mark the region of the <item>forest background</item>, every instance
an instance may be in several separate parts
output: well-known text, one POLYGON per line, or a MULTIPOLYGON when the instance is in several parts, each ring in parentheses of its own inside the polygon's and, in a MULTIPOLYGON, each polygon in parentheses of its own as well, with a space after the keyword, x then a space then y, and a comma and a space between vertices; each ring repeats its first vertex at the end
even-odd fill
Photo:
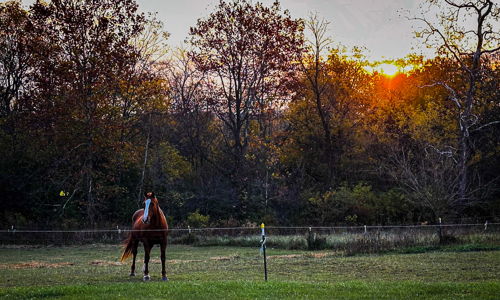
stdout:
POLYGON ((500 219, 500 167, 499 6, 492 1, 426 1, 422 7, 422 15, 411 18, 423 25, 415 37, 437 54, 432 59, 412 54, 403 59, 379 62, 368 62, 361 49, 338 46, 328 34, 329 23, 316 14, 306 19, 295 19, 277 2, 269 6, 247 0, 221 1, 214 10, 191 27, 184 49, 167 48, 168 31, 153 15, 140 13, 135 0, 38 0, 27 9, 18 1, 0 2, 0 226, 80 228, 129 224, 132 213, 141 206, 144 191, 154 190, 172 226, 246 226, 262 222, 271 225, 359 225, 433 223, 440 219, 457 222, 478 218, 494 221, 500 219), (438 10, 437 18, 426 18, 425 7, 438 10))

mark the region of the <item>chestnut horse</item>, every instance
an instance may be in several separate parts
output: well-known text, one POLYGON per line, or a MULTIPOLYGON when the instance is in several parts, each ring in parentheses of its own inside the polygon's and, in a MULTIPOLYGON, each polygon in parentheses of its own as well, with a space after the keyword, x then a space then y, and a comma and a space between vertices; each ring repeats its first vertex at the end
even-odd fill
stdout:
POLYGON ((125 248, 120 260, 122 261, 128 258, 132 253, 133 257, 130 276, 135 276, 135 264, 138 246, 139 242, 142 242, 145 250, 144 263, 143 269, 144 273, 143 280, 146 281, 150 280, 148 265, 150 257, 150 251, 155 244, 159 244, 161 253, 162 275, 162 280, 166 281, 168 280, 165 269, 165 254, 167 243, 167 237, 168 225, 164 214, 159 206, 158 201, 152 192, 146 193, 145 208, 136 211, 132 218, 132 229, 125 243, 125 248))

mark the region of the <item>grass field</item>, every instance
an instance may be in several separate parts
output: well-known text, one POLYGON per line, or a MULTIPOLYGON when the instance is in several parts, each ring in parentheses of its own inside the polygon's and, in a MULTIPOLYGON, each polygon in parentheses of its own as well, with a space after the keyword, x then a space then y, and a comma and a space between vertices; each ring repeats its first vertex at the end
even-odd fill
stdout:
MULTIPOLYGON (((399 253, 374 255, 345 256, 338 252, 324 251, 316 252, 268 249, 269 282, 263 282, 263 272, 262 259, 257 248, 172 246, 167 251, 167 270, 170 282, 161 282, 158 248, 154 248, 150 268, 151 282, 142 282, 142 276, 128 277, 130 262, 119 264, 120 247, 115 245, 88 245, 75 247, 0 247, 0 298, 13 299, 47 298, 68 299, 216 299, 415 299, 498 299, 500 294, 500 251, 467 251, 475 248, 468 247, 438 249, 432 252, 403 254, 399 253)), ((139 254, 142 261, 142 250, 139 254)), ((139 262, 138 269, 143 266, 139 262)))

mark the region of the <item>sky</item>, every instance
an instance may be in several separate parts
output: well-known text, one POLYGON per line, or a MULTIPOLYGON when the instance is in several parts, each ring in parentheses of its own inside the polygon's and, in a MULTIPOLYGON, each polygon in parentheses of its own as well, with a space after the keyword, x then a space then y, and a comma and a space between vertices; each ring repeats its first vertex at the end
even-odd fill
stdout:
MULTIPOLYGON (((319 17, 330 22, 329 35, 335 43, 340 43, 345 46, 350 47, 357 46, 366 48, 364 53, 370 61, 402 58, 411 53, 426 54, 427 49, 419 45, 419 41, 415 39, 412 26, 417 26, 416 22, 408 20, 406 16, 413 16, 418 14, 418 6, 421 1, 417 0, 280 0, 283 9, 288 9, 294 18, 306 18, 312 13, 317 13, 319 17)), ((189 28, 195 25, 197 19, 207 17, 215 8, 219 0, 137 0, 141 11, 146 12, 157 12, 157 16, 164 24, 164 29, 171 34, 168 43, 173 47, 180 46, 188 36, 189 28)), ((259 0, 265 4, 270 6, 274 0, 259 0)), ((23 0, 23 5, 30 5, 35 0, 23 0)))
MULTIPOLYGON (((414 21, 408 20, 405 16, 417 14, 419 1, 415 0, 280 0, 283 9, 288 9, 294 18, 307 18, 310 13, 317 13, 319 17, 330 22, 329 33, 335 43, 339 43, 349 47, 358 46, 366 48, 365 53, 370 61, 402 58, 411 53, 420 53, 427 50, 419 48, 418 43, 414 38, 412 26, 417 25, 414 21)), ((174 47, 179 46, 188 35, 189 28, 195 25, 198 18, 204 18, 215 9, 218 0, 190 0, 176 1, 154 0, 137 0, 142 11, 158 12, 158 17, 164 24, 166 30, 171 34, 169 44, 174 47)), ((271 5, 274 0, 260 0, 263 4, 271 5)))

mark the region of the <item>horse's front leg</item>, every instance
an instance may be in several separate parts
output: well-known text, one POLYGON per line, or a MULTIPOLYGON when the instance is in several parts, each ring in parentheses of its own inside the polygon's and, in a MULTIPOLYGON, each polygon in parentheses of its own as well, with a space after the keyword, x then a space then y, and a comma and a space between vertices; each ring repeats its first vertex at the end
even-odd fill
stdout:
POLYGON ((148 243, 144 243, 145 256, 144 257, 144 265, 143 269, 144 273, 143 280, 146 281, 150 280, 148 264, 150 259, 150 253, 152 246, 148 243))
POLYGON ((135 266, 136 262, 137 250, 139 242, 140 241, 136 240, 133 243, 132 250, 133 258, 132 263, 130 276, 135 276, 135 266))
POLYGON ((160 243, 160 247, 162 269, 162 280, 164 281, 168 281, 168 279, 166 273, 165 264, 166 254, 165 256, 166 248, 166 240, 165 240, 160 243))

